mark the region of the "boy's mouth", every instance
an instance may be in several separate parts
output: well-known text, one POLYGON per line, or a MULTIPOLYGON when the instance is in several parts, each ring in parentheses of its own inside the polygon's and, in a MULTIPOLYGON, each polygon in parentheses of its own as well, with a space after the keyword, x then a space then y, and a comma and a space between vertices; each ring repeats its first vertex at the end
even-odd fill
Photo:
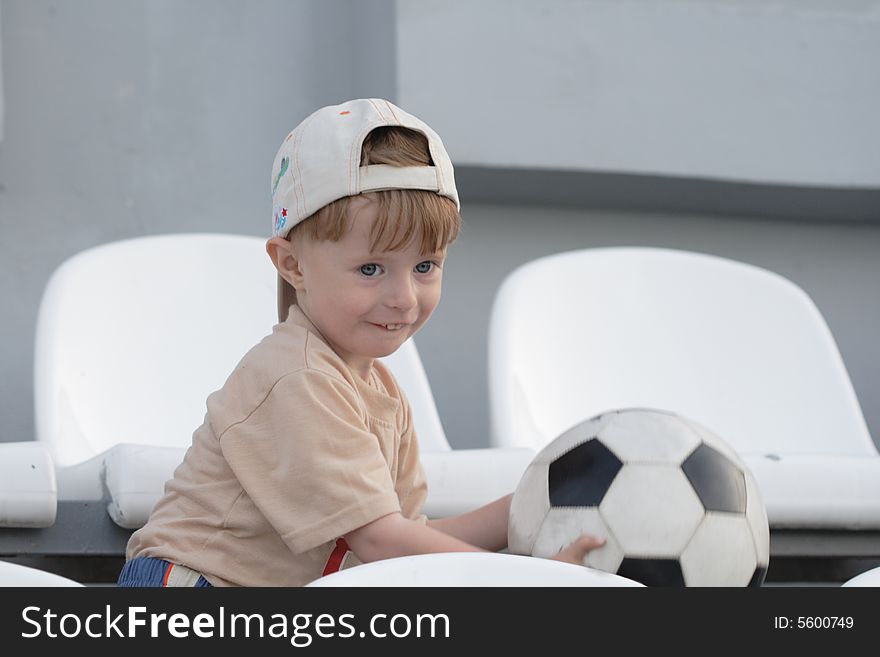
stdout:
POLYGON ((382 328, 389 331, 396 331, 408 325, 406 324, 374 324, 376 326, 382 328))

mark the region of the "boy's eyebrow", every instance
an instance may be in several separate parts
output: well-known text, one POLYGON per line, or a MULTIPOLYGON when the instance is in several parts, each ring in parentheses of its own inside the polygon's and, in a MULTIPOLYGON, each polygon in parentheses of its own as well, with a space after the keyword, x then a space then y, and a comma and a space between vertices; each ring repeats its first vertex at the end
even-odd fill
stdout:
MULTIPOLYGON (((353 260, 361 260, 373 258, 373 259, 380 258, 391 252, 386 251, 372 252, 354 254, 351 258, 353 260)), ((426 254, 419 254, 419 258, 430 258, 435 257, 445 259, 447 254, 445 250, 437 250, 439 251, 430 252, 426 254)))

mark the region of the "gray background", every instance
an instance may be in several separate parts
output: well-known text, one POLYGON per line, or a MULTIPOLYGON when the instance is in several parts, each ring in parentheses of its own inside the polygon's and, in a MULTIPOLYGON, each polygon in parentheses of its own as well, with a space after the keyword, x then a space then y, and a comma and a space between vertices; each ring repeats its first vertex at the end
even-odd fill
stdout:
POLYGON ((448 255, 442 304, 416 339, 452 446, 485 447, 488 437, 486 346, 491 299, 506 274, 531 258, 581 247, 651 245, 687 249, 729 257, 777 271, 803 287, 823 312, 841 350, 875 442, 880 441, 880 354, 875 337, 880 320, 880 130, 880 2, 666 2, 588 2, 291 1, 1 0, 3 121, 0 145, 0 373, 0 442, 33 438, 33 337, 40 295, 53 269, 81 249, 126 237, 172 232, 218 231, 265 236, 270 226, 269 171, 277 146, 290 129, 317 107, 355 97, 384 96, 425 119, 444 137, 457 169, 465 230, 448 255))

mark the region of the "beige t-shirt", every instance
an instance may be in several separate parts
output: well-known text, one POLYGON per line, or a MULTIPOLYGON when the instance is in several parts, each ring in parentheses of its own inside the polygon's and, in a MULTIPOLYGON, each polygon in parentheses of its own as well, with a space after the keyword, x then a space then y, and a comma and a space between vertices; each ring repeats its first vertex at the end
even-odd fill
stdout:
POLYGON ((161 558, 199 571, 212 585, 273 586, 301 586, 333 570, 359 563, 339 537, 389 513, 400 512, 405 517, 426 522, 420 511, 428 492, 408 402, 389 370, 376 360, 369 382, 362 379, 332 350, 301 310, 294 305, 287 320, 246 354, 220 390, 208 396, 205 423, 194 432, 192 444, 146 524, 130 537, 126 557, 148 556, 161 558))

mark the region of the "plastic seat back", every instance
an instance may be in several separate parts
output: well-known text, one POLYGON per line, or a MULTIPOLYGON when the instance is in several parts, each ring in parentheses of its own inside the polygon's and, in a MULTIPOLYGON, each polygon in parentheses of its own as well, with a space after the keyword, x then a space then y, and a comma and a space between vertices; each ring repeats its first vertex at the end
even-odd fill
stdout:
POLYGON ((489 365, 492 445, 541 447, 575 423, 607 410, 631 406, 672 410, 708 426, 744 454, 790 453, 877 456, 845 366, 826 322, 805 292, 786 278, 755 266, 709 255, 657 248, 605 248, 574 251, 538 259, 512 272, 500 287, 491 313, 489 365))

